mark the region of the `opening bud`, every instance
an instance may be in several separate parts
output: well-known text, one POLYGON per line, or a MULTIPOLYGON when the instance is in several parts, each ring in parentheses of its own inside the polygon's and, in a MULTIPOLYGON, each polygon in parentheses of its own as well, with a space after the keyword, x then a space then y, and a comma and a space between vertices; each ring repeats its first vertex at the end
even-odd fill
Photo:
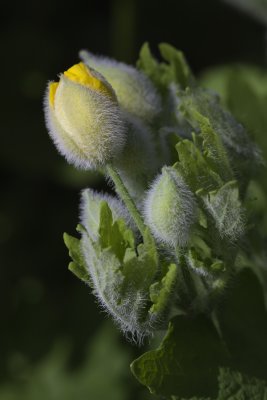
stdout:
POLYGON ((45 97, 45 115, 46 123, 49 133, 58 149, 66 158, 71 163, 78 167, 85 169, 99 168, 112 160, 121 150, 124 145, 125 139, 125 123, 114 92, 111 86, 102 75, 82 63, 73 66, 62 74, 60 76, 59 82, 55 82, 49 83, 45 97))

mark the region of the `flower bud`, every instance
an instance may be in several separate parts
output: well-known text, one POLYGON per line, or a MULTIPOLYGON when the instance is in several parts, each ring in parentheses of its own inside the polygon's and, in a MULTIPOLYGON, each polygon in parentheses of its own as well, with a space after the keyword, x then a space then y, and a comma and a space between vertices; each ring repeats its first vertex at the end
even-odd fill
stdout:
POLYGON ((133 117, 129 114, 126 115, 127 129, 127 137, 124 149, 121 153, 120 157, 114 160, 114 165, 119 173, 131 197, 136 201, 137 205, 142 201, 145 192, 149 186, 148 181, 149 183, 157 173, 159 166, 153 135, 150 129, 139 119, 133 117))
POLYGON ((80 57, 86 64, 91 66, 101 73, 109 81, 116 93, 120 106, 128 112, 135 116, 143 119, 148 122, 151 122, 161 111, 161 99, 156 89, 148 77, 133 67, 117 61, 108 58, 100 57, 94 55, 88 51, 82 50, 80 53, 80 57))
POLYGON ((191 228, 196 219, 196 206, 193 194, 183 179, 175 169, 171 167, 164 167, 161 174, 156 178, 147 194, 144 204, 144 213, 147 224, 156 238, 160 241, 168 244, 172 246, 185 246, 189 238, 191 228))
POLYGON ((109 162, 122 149, 125 139, 125 124, 113 89, 103 76, 81 63, 75 65, 60 75, 59 82, 55 82, 49 83, 45 97, 45 113, 46 123, 49 133, 58 149, 66 158, 71 163, 78 167, 86 169, 97 168, 102 166, 109 162))

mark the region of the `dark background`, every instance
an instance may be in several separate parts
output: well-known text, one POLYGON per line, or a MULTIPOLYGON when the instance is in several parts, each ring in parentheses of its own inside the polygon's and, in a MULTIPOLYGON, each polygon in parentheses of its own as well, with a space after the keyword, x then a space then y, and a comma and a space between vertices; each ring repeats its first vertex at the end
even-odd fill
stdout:
MULTIPOLYGON (((251 17, 216 0, 202 1, 196 0, 162 1, 142 0, 78 1, 71 3, 47 0, 43 2, 34 1, 18 2, 1 1, 1 76, 1 113, 0 172, 1 176, 0 223, 0 384, 14 380, 19 366, 11 360, 23 359, 34 365, 48 353, 56 341, 67 339, 71 344, 72 351, 69 364, 73 369, 82 361, 85 346, 106 317, 101 313, 88 289, 67 270, 69 258, 62 239, 63 230, 74 235, 78 217, 79 192, 85 186, 105 187, 103 181, 91 174, 73 171, 56 151, 46 132, 42 108, 43 94, 48 80, 55 80, 58 74, 77 62, 79 49, 86 48, 93 52, 110 56, 129 63, 135 63, 140 47, 147 40, 156 55, 158 42, 168 42, 184 51, 196 75, 207 67, 237 61, 247 62, 265 66, 266 57, 265 27, 251 17)), ((130 343, 125 343, 125 349, 131 348, 130 343)))

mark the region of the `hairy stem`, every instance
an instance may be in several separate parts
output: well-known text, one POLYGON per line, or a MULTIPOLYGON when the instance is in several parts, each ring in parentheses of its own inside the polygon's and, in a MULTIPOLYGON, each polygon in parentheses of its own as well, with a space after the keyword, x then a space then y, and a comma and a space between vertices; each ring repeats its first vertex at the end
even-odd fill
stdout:
POLYGON ((146 229, 146 225, 144 223, 143 219, 134 202, 129 193, 116 169, 112 166, 111 165, 107 165, 106 167, 106 171, 107 175, 111 178, 115 186, 116 191, 121 199, 125 204, 128 209, 128 210, 137 226, 141 234, 144 235, 145 229, 146 229))
POLYGON ((188 298, 188 302, 192 304, 193 300, 197 297, 197 293, 194 281, 188 268, 185 262, 184 257, 182 253, 179 248, 176 248, 175 251, 176 258, 177 260, 178 266, 180 266, 185 285, 187 292, 188 298))

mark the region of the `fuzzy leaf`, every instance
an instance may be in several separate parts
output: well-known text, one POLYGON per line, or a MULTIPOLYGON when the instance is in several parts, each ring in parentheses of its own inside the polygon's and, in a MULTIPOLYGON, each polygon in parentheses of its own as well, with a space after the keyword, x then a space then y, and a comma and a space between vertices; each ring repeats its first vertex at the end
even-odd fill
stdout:
MULTIPOLYGON (((246 376, 237 371, 234 371, 228 368, 220 368, 218 379, 219 391, 216 400, 267 400, 267 382, 246 376)), ((194 397, 189 399, 174 397, 173 396, 172 400, 211 400, 211 398, 194 397)))
POLYGON ((88 189, 83 191, 82 196, 82 222, 87 230, 92 239, 97 237, 98 233, 99 222, 100 208, 100 196, 98 196, 91 190, 88 189))
MULTIPOLYGON (((213 117, 213 109, 208 107, 209 104, 206 98, 208 96, 203 90, 203 93, 189 89, 180 93, 182 102, 181 101, 180 109, 185 117, 191 124, 194 129, 199 132, 202 140, 202 151, 206 161, 212 170, 222 177, 224 181, 232 179, 232 173, 229 161, 223 143, 224 136, 222 135, 223 129, 213 117), (200 105, 201 101, 204 101, 204 106, 200 105), (206 103, 208 104, 205 108, 206 103)), ((225 123, 226 119, 224 120, 221 116, 221 124, 225 123)))
POLYGON ((205 188, 217 188, 221 186, 223 182, 221 178, 210 166, 202 153, 201 149, 193 142, 187 139, 186 139, 179 142, 176 147, 178 153, 179 161, 175 166, 181 172, 184 177, 186 181, 194 192, 200 189, 205 188))
POLYGON ((192 247, 188 251, 185 256, 186 262, 189 268, 196 272, 200 275, 207 277, 215 277, 219 278, 225 271, 225 265, 223 261, 218 258, 214 258, 214 253, 213 255, 212 250, 199 236, 195 236, 192 240, 192 247))
MULTIPOLYGON (((216 133, 226 148, 228 153, 231 157, 231 160, 235 162, 238 168, 246 168, 247 170, 249 160, 255 163, 256 165, 259 158, 256 146, 252 144, 243 126, 237 122, 233 116, 221 106, 219 98, 210 92, 199 88, 195 88, 180 92, 181 102, 180 109, 185 117, 195 130, 200 130, 205 132, 206 130, 210 131, 210 127, 216 133), (202 123, 206 124, 206 128, 202 123), (209 125, 207 127, 207 120, 209 125)), ((228 168, 225 172, 229 173, 228 168)))
POLYGON ((162 89, 165 88, 166 90, 164 79, 165 78, 163 72, 163 66, 155 59, 150 50, 149 44, 146 41, 141 48, 139 56, 139 60, 137 62, 137 67, 142 71, 153 81, 155 85, 162 89))
POLYGON ((132 287, 138 289, 149 290, 149 288, 157 271, 158 260, 157 255, 157 251, 153 240, 148 230, 144 237, 144 243, 139 244, 137 248, 137 252, 132 249, 128 249, 124 259, 123 266, 123 273, 126 278, 125 282, 127 283, 127 286, 132 285, 132 287))
POLYGON ((217 400, 267 400, 267 383, 263 381, 259 380, 255 378, 249 378, 239 372, 231 370, 227 368, 221 368, 220 371, 218 381, 219 379, 219 391, 217 400))
POLYGON ((182 89, 184 89, 192 84, 193 78, 190 68, 187 62, 183 53, 175 48, 169 44, 165 43, 161 43, 159 46, 160 52, 163 58, 169 63, 168 70, 169 75, 172 82, 179 84, 182 89))
POLYGON ((166 91, 171 83, 175 83, 183 89, 193 84, 193 77, 189 67, 182 52, 176 49, 172 46, 166 43, 161 43, 159 46, 160 52, 162 56, 168 63, 162 62, 158 62, 151 53, 148 43, 145 43, 142 47, 140 52, 139 59, 136 66, 140 69, 149 77, 162 93, 166 91))
POLYGON ((134 248, 134 238, 133 233, 126 225, 123 219, 118 219, 113 223, 112 213, 109 207, 107 202, 101 200, 100 207, 100 213, 99 234, 100 244, 103 249, 111 247, 112 251, 117 257, 121 262, 128 247, 134 248))
POLYGON ((217 383, 218 367, 226 362, 227 358, 227 354, 223 344, 220 340, 214 327, 210 321, 204 316, 199 316, 194 319, 190 319, 184 316, 177 316, 170 322, 168 331, 162 343, 158 349, 150 351, 144 354, 132 363, 131 368, 133 373, 140 382, 148 387, 152 393, 164 396, 169 400, 174 396, 185 397, 217 395, 217 383))
MULTIPOLYGON (((108 204, 103 201, 100 207, 100 216, 99 237, 97 241, 92 241, 85 230, 82 233, 82 250, 86 261, 86 265, 92 279, 94 289, 94 293, 98 298, 101 304, 115 319, 126 332, 131 332, 135 340, 141 340, 143 336, 149 335, 153 329, 161 323, 163 315, 166 312, 167 300, 165 300, 166 306, 156 310, 151 310, 152 303, 149 297, 149 288, 155 282, 158 271, 158 256, 154 241, 148 230, 144 233, 143 242, 135 248, 133 234, 122 219, 116 219, 113 222, 112 214, 108 204)), ((167 298, 167 292, 164 297, 167 298)))
POLYGON ((199 195, 203 200, 206 208, 213 218, 216 225, 221 235, 227 237, 232 240, 237 240, 244 231, 243 212, 241 204, 239 197, 239 191, 237 181, 230 181, 223 186, 219 189, 208 193, 199 193, 199 195))
POLYGON ((164 311, 173 297, 173 292, 174 288, 177 278, 177 267, 175 264, 171 264, 168 268, 166 275, 162 279, 161 281, 157 282, 150 286, 150 297, 153 304, 150 310, 151 313, 160 313, 164 311))
POLYGON ((65 245, 69 250, 69 254, 73 261, 74 262, 70 262, 68 267, 70 271, 80 279, 88 283, 90 280, 90 278, 86 268, 86 266, 82 252, 80 242, 80 240, 67 234, 68 233, 64 233, 63 237, 65 245))
POLYGON ((214 129, 209 119, 204 116, 197 111, 193 107, 191 112, 196 121, 198 121, 201 135, 203 139, 203 152, 207 161, 214 171, 217 172, 225 181, 233 177, 229 161, 224 147, 222 143, 222 140, 218 134, 214 129))

